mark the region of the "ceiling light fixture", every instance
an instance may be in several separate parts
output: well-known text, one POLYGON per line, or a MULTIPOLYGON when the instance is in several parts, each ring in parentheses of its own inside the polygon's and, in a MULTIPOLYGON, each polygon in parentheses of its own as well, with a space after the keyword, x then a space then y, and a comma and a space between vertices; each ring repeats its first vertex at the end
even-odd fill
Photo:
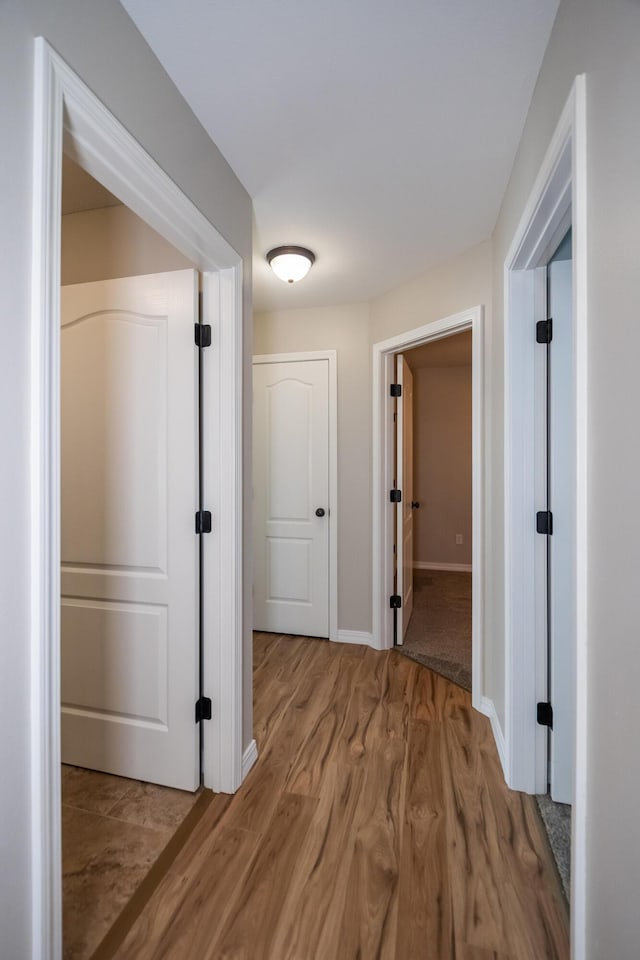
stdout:
POLYGON ((315 261, 314 253, 308 249, 300 246, 287 245, 274 248, 267 253, 266 258, 274 273, 282 280, 287 283, 294 283, 304 278, 315 261))

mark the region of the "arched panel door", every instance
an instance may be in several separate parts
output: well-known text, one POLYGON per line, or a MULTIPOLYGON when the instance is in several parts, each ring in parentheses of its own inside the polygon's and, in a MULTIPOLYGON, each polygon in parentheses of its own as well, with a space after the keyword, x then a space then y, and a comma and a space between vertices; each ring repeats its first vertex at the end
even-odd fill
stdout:
POLYGON ((254 363, 254 627, 259 630, 322 637, 329 635, 329 365, 326 359, 290 362, 254 363))
POLYGON ((197 273, 184 271, 62 287, 61 296, 61 483, 62 505, 61 548, 61 662, 62 752, 63 762, 194 791, 199 783, 199 744, 193 709, 198 695, 198 552, 193 519, 198 506, 198 444, 197 355, 193 333, 197 307, 197 273))

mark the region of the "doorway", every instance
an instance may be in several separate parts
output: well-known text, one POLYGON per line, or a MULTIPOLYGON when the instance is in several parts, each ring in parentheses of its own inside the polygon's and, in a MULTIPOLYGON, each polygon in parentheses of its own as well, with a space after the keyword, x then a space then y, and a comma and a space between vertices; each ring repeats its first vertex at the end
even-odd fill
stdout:
MULTIPOLYGON (((429 344, 437 344, 466 332, 471 340, 471 531, 472 631, 471 635, 472 663, 471 688, 474 707, 494 718, 490 702, 485 698, 482 683, 482 638, 483 504, 483 307, 478 307, 410 331, 373 345, 373 626, 374 645, 380 649, 390 649, 397 634, 398 595, 394 549, 397 535, 395 506, 402 502, 403 492, 395 493, 396 465, 396 400, 393 388, 395 381, 395 357, 429 344)), ((413 496, 406 501, 408 505, 421 500, 413 496)))
POLYGON ((193 828, 214 794, 200 789, 200 729, 181 705, 197 701, 199 686, 198 538, 182 522, 181 502, 198 509, 198 363, 193 331, 198 314, 198 276, 187 260, 67 157, 63 158, 61 296, 61 696, 63 931, 64 955, 71 960, 86 960, 103 940, 178 833, 183 838, 193 828), (161 273, 163 267, 183 268, 161 273))
POLYGON ((203 399, 203 411, 208 420, 210 446, 204 467, 206 504, 220 521, 205 547, 212 582, 204 601, 205 640, 209 654, 204 663, 205 686, 217 708, 218 720, 204 744, 203 763, 206 785, 233 792, 242 781, 242 394, 242 260, 181 191, 41 37, 36 45, 31 369, 30 374, 32 481, 31 522, 31 602, 32 778, 32 907, 33 953, 44 960, 57 960, 62 955, 61 816, 60 789, 60 443, 60 203, 63 151, 136 212, 203 272, 203 309, 205 321, 211 324, 216 346, 206 357, 207 381, 214 385, 203 399))
POLYGON ((403 497, 396 507, 396 592, 403 600, 396 614, 395 639, 400 651, 471 691, 472 663, 472 334, 469 330, 403 351, 396 359, 396 484, 403 497))
POLYGON ((547 319, 539 322, 537 328, 537 362, 544 365, 544 396, 538 400, 545 433, 542 470, 546 473, 546 494, 543 511, 538 512, 538 532, 544 532, 546 543, 546 598, 547 696, 538 707, 538 721, 547 727, 548 772, 546 789, 537 798, 567 898, 570 894, 571 854, 571 828, 574 779, 575 675, 576 625, 575 619, 576 537, 574 500, 576 484, 575 467, 575 377, 574 370, 572 233, 570 228, 546 265, 547 319))
POLYGON ((568 508, 573 529, 570 562, 563 564, 572 576, 565 602, 571 611, 573 637, 566 637, 573 665, 574 701, 570 748, 573 779, 571 892, 572 943, 576 957, 585 954, 586 763, 587 691, 586 677, 587 597, 587 492, 588 472, 586 415, 588 406, 586 321, 587 305, 586 185, 586 104, 584 76, 578 76, 563 109, 504 263, 505 291, 504 319, 505 399, 505 778, 511 788, 542 795, 549 781, 549 729, 556 711, 550 697, 548 622, 553 626, 548 587, 548 552, 561 518, 552 514, 545 531, 549 481, 546 452, 547 438, 548 388, 543 345, 538 342, 538 325, 548 323, 548 265, 570 227, 572 232, 572 304, 570 308, 571 368, 569 391, 571 485, 568 508))

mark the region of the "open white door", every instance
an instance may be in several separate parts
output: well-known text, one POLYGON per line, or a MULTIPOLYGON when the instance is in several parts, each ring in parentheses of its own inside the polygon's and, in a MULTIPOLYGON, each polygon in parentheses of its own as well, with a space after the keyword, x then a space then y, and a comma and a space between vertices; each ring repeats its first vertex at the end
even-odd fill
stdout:
POLYGON ((254 627, 259 630, 319 637, 329 637, 329 360, 318 359, 286 362, 255 362, 253 370, 254 404, 254 627))
POLYGON ((576 586, 575 576, 576 566, 576 427, 572 292, 572 260, 560 260, 549 263, 549 310, 552 321, 552 340, 549 346, 548 476, 549 490, 549 505, 553 518, 553 533, 548 538, 548 554, 550 697, 553 713, 553 723, 550 733, 550 790, 553 801, 573 803, 575 719, 575 656, 576 634, 575 608, 576 586))
POLYGON ((396 381, 400 388, 400 395, 397 399, 396 416, 396 486, 401 492, 401 500, 396 507, 396 592, 401 598, 401 606, 397 611, 396 643, 402 644, 412 615, 413 599, 413 404, 413 375, 404 357, 401 353, 396 358, 396 381))
POLYGON ((197 351, 194 340, 198 290, 195 270, 62 287, 61 375, 62 543, 61 658, 62 758, 67 763, 189 790, 199 786, 199 737, 194 715, 199 676, 198 547, 193 518, 198 507, 198 416, 197 351))

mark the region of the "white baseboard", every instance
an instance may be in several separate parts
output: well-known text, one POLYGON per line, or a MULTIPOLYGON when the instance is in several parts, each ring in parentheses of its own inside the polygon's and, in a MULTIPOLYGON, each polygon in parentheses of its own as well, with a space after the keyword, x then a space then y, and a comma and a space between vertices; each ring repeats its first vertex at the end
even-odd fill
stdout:
POLYGON ((336 640, 339 642, 353 644, 364 644, 372 647, 376 649, 373 639, 372 633, 368 632, 347 630, 338 630, 336 640))
POLYGON ((483 695, 480 702, 480 711, 490 719, 491 726, 506 783, 509 782, 506 757, 506 746, 504 734, 496 710, 493 700, 483 695))
POLYGON ((472 564, 461 564, 440 562, 414 561, 413 564, 413 569, 428 570, 435 570, 453 572, 472 572, 472 564))
POLYGON ((258 756, 257 745, 254 738, 244 751, 242 761, 242 780, 244 780, 257 760, 258 756))

